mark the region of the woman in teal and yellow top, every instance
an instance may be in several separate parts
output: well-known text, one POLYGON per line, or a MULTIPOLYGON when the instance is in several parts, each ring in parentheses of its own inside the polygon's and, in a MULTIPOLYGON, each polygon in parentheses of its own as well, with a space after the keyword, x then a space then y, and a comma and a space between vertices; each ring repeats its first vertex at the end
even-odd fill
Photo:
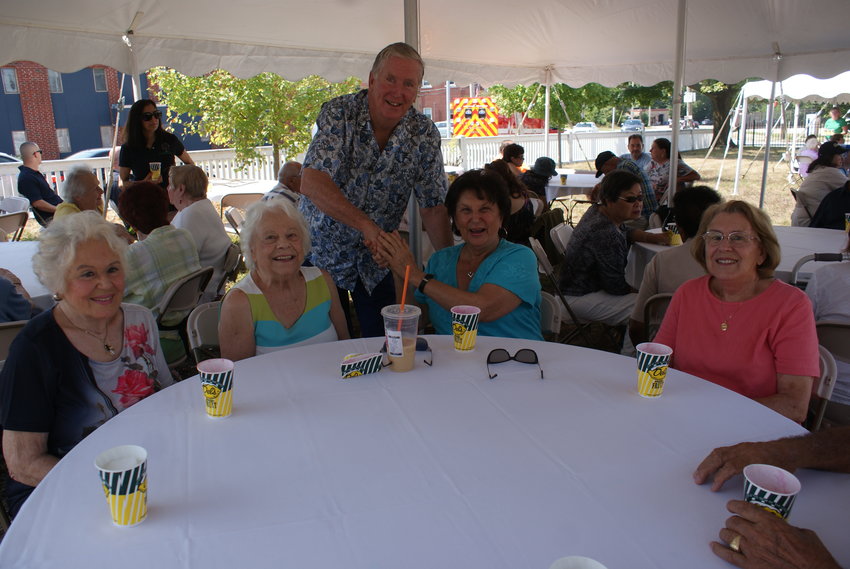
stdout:
POLYGON ((305 255, 310 250, 310 239, 302 216, 288 200, 283 198, 257 202, 248 209, 241 235, 241 246, 249 273, 232 288, 223 301, 219 329, 222 356, 235 361, 256 355, 296 346, 349 338, 346 323, 339 299, 330 276, 319 268, 302 266, 305 255))

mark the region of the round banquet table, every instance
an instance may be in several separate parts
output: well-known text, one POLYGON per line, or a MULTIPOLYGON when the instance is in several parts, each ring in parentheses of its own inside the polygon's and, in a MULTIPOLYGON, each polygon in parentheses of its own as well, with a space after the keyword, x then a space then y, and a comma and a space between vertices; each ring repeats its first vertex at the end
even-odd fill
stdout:
MULTIPOLYGON (((691 472, 712 448, 745 440, 766 440, 805 432, 799 425, 750 400, 708 382, 671 370, 662 398, 651 401, 637 396, 634 359, 567 345, 481 337, 475 353, 455 354, 449 336, 429 336, 434 366, 426 368, 419 353, 413 372, 384 372, 340 380, 339 361, 348 353, 377 351, 382 340, 373 338, 307 346, 237 362, 233 416, 222 419, 207 419, 197 376, 179 383, 133 406, 88 436, 52 470, 28 500, 0 546, 0 567, 228 568, 546 568, 565 555, 589 555, 611 568, 729 568, 708 549, 727 516, 725 502, 743 493, 739 476, 718 493, 692 483, 691 472), (113 527, 92 461, 99 452, 122 443, 143 445, 149 452, 149 516, 135 528, 113 527), (488 380, 485 355, 495 347, 536 349, 546 376, 540 381, 537 366, 512 362, 490 366, 499 376, 488 380)), ((849 563, 850 475, 805 470, 798 473, 803 487, 790 520, 816 531, 841 563, 849 563)))
MULTIPOLYGON (((840 230, 804 227, 774 226, 781 251, 781 260, 775 271, 775 277, 786 282, 790 281, 793 268, 797 261, 803 257, 815 253, 839 253, 847 246, 847 233, 840 230)), ((644 271, 649 261, 659 252, 668 246, 645 243, 633 243, 629 250, 626 272, 626 281, 635 288, 639 288, 642 281, 644 271)), ((829 263, 823 262, 811 262, 803 266, 798 279, 805 282, 815 270, 829 263)))

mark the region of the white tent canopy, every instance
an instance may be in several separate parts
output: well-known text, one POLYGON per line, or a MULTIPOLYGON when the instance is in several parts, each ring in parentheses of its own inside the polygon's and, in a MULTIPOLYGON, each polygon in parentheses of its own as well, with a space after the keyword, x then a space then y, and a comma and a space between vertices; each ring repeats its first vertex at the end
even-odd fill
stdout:
MULTIPOLYGON (((820 79, 807 75, 796 75, 778 83, 774 92, 777 97, 781 96, 788 100, 799 101, 828 101, 844 103, 850 102, 850 72, 846 72, 827 79, 820 79)), ((772 82, 767 80, 750 82, 745 85, 743 89, 744 96, 751 98, 755 97, 765 99, 770 99, 771 95, 772 82)))
MULTIPOLYGON (((297 2, 258 0, 118 0, 107 3, 90 0, 44 0, 40 2, 6 2, 0 15, 0 64, 18 60, 33 60, 60 72, 71 72, 92 64, 104 64, 129 73, 164 64, 194 76, 220 67, 244 78, 268 70, 293 80, 313 73, 335 81, 351 75, 365 78, 375 53, 389 43, 404 39, 404 0, 315 0, 297 2), (131 27, 134 57, 121 39, 131 27)), ((592 81, 610 86, 626 81, 647 85, 674 78, 677 0, 540 0, 524 3, 508 0, 419 0, 420 50, 427 63, 426 77, 433 85, 444 81, 513 84, 540 81, 578 86, 592 81)), ((850 40, 845 27, 846 0, 819 0, 813 3, 796 0, 698 0, 687 3, 684 83, 711 78, 733 83, 747 77, 784 78, 801 72, 825 78, 847 70, 850 60, 850 40)))

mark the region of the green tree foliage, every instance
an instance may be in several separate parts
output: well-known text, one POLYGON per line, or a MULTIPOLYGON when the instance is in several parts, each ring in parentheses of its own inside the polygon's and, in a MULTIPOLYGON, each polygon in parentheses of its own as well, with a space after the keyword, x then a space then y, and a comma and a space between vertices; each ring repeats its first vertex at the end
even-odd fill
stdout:
POLYGON ((310 76, 295 82, 288 81, 275 74, 263 73, 247 79, 240 79, 223 70, 217 70, 200 77, 186 76, 174 70, 160 67, 149 71, 149 81, 159 87, 159 101, 168 107, 169 121, 183 125, 185 132, 208 136, 212 144, 235 149, 237 161, 244 165, 259 157, 257 146, 272 145, 274 152, 274 170, 278 171, 281 151, 286 156, 292 156, 305 150, 310 142, 311 130, 322 104, 333 97, 359 89, 360 80, 352 77, 341 83, 330 83, 317 76, 310 76))
MULTIPOLYGON (((652 106, 661 107, 669 106, 672 89, 672 82, 663 82, 654 86, 646 87, 628 83, 612 88, 593 83, 576 88, 563 84, 552 85, 550 97, 550 122, 553 127, 562 128, 584 120, 605 124, 610 120, 612 108, 617 108, 617 122, 621 121, 631 108, 652 106)), ((499 85, 494 85, 488 89, 488 93, 499 107, 501 113, 506 116, 513 113, 524 113, 533 100, 528 116, 532 118, 543 118, 545 110, 543 87, 538 92, 538 83, 530 86, 519 85, 509 88, 499 85)))
POLYGON ((711 80, 704 80, 697 84, 690 87, 694 90, 706 96, 711 101, 712 109, 713 133, 716 138, 720 132, 719 141, 725 141, 728 135, 731 121, 724 122, 736 99, 740 90, 746 82, 746 80, 733 84, 727 84, 722 82, 711 80))

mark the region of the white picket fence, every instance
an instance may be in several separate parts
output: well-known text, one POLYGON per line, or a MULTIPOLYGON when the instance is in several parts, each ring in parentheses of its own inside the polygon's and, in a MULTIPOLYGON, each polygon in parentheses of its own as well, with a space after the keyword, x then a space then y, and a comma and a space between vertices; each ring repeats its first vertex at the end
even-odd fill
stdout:
MULTIPOLYGON (((628 133, 604 131, 596 133, 562 134, 550 133, 548 147, 544 143, 543 134, 473 138, 442 139, 442 150, 445 164, 467 170, 480 167, 496 158, 501 141, 509 139, 524 147, 526 164, 530 167, 538 157, 548 156, 563 164, 584 162, 583 167, 592 169, 595 156, 602 151, 609 150, 619 155, 627 152, 628 133)), ((204 169, 210 177, 222 180, 276 180, 271 147, 260 147, 259 151, 262 157, 243 167, 236 163, 234 150, 230 149, 191 151, 192 158, 198 166, 204 169)), ((64 174, 76 165, 86 165, 93 169, 105 185, 108 179, 109 158, 97 158, 84 160, 56 160, 43 162, 40 169, 61 195, 64 182, 64 174)), ((680 150, 705 149, 710 145, 712 134, 710 127, 691 131, 685 131, 680 134, 680 150)), ((18 164, 0 164, 0 197, 17 195, 18 164)), ((647 149, 654 138, 671 136, 670 130, 652 130, 643 133, 647 149)), ((286 161, 282 155, 280 162, 286 161)))

